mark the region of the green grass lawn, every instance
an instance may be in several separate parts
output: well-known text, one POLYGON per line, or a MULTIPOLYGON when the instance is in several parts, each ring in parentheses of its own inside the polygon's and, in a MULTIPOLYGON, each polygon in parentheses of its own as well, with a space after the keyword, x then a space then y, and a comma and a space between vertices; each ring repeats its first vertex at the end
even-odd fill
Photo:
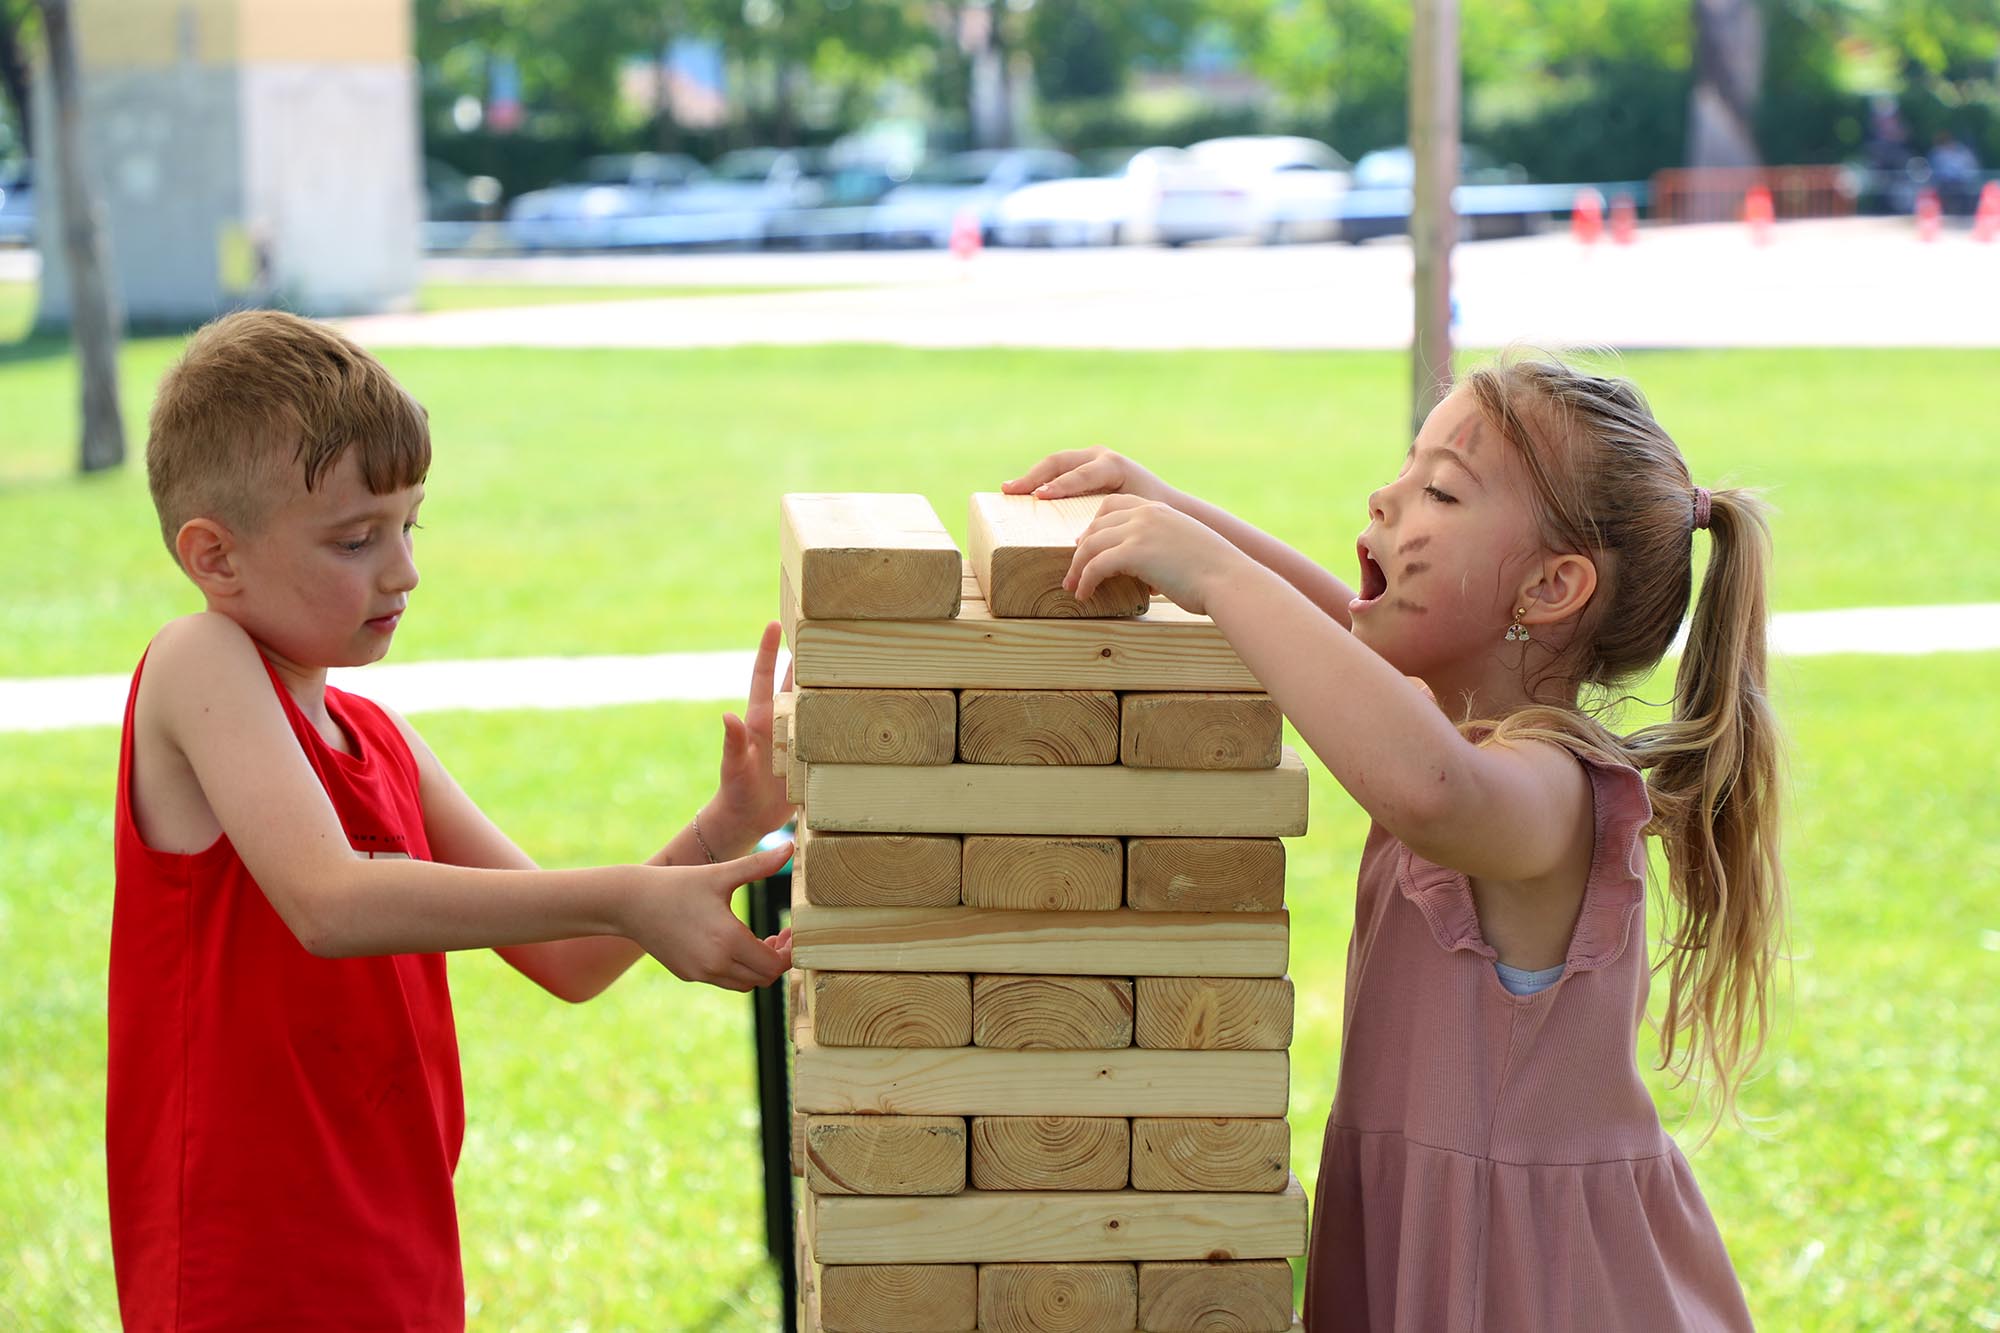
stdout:
MULTIPOLYGON (((1049 447, 1112 442, 1347 568, 1366 486, 1390 474, 1401 452, 1402 359, 1369 355, 935 353, 848 348, 679 353, 407 352, 385 358, 431 408, 438 449, 419 552, 425 574, 397 658, 746 647, 775 602, 776 496, 787 489, 913 489, 929 494, 961 538, 965 492, 993 486, 1049 447)), ((1777 671, 1778 704, 1792 735, 1793 981, 1764 1076, 1744 1098, 1758 1130, 1723 1129, 1693 1160, 1764 1328, 2000 1328, 2000 1154, 1990 1048, 2000 1024, 2000 809, 1990 795, 1998 656, 1807 659, 1777 671)), ((474 1327, 771 1329, 778 1289, 763 1263, 747 1001, 644 970, 581 1010, 550 1001, 487 955, 453 961, 471 1128, 458 1182, 474 1327)), ((1986 435, 1991 353, 1749 353, 1636 355, 1626 361, 1709 483, 1732 477, 1768 486, 1779 504, 1779 607, 2000 600, 2000 562, 1978 555, 2000 490, 1970 450, 1986 435)), ((0 737, 0 1161, 0 1321, 40 1329, 116 1327, 104 1217, 101 1123, 113 729, 0 737)), ((0 676, 128 670, 155 625, 192 605, 156 536, 138 468, 84 481, 69 476, 71 370, 63 358, 0 349, 0 556, 9 572, 0 676)), ((476 798, 547 864, 648 853, 682 821, 713 784, 715 706, 667 705, 576 712, 430 715, 418 724, 476 798)), ((1295 1167, 1310 1182, 1337 1069, 1341 979, 1362 824, 1350 801, 1315 767, 1313 833, 1292 845, 1295 1167)), ((136 443, 148 393, 176 344, 156 339, 130 345, 122 362, 136 443)))

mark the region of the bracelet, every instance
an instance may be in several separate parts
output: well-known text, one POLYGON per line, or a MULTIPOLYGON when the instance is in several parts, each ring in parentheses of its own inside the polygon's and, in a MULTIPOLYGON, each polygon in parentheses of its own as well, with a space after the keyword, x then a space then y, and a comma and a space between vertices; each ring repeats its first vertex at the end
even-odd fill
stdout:
POLYGON ((717 864, 718 860, 706 841, 699 824, 699 814, 698 811, 691 821, 691 827, 698 844, 706 859, 709 864, 717 864))

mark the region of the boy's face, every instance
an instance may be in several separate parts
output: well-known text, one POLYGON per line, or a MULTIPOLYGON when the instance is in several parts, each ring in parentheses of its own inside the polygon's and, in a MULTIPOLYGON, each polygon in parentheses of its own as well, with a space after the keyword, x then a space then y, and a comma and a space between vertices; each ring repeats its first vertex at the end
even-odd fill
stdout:
POLYGON ((301 667, 357 666, 383 658, 419 575, 413 561, 412 534, 424 493, 421 485, 381 495, 371 494, 362 479, 357 452, 349 450, 309 492, 296 468, 286 468, 279 494, 257 532, 235 538, 240 591, 223 608, 266 649, 301 667))

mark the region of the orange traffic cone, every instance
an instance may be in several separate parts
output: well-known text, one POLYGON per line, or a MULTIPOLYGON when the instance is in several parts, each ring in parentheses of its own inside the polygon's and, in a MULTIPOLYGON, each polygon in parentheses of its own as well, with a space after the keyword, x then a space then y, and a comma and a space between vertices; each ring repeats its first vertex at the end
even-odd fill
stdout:
POLYGON ((1578 191, 1573 204, 1572 215, 1572 234, 1579 243, 1586 246, 1594 245, 1600 237, 1603 227, 1604 200, 1595 189, 1586 188, 1578 191))
POLYGON ((1972 234, 1974 240, 1981 243, 1991 243, 2000 238, 2000 182, 1989 180, 1983 186, 1976 209, 1972 234))
POLYGON ((1753 243, 1761 246, 1770 244, 1775 215, 1774 203, 1769 188, 1762 184, 1751 186, 1745 197, 1743 207, 1743 217, 1750 230, 1753 243))
POLYGON ((982 229, 977 211, 970 207, 960 210, 954 217, 949 241, 951 252, 962 261, 969 260, 981 250, 983 242, 982 229))
POLYGON ((1918 239, 1923 242, 1934 242, 1940 234, 1942 223, 1942 211, 1940 199, 1935 189, 1926 186, 1918 194, 1915 205, 1916 226, 1918 239))
POLYGON ((1635 243, 1637 228, 1637 215, 1635 202, 1629 194, 1620 193, 1612 199, 1610 211, 1610 231, 1613 242, 1620 245, 1629 245, 1635 243))

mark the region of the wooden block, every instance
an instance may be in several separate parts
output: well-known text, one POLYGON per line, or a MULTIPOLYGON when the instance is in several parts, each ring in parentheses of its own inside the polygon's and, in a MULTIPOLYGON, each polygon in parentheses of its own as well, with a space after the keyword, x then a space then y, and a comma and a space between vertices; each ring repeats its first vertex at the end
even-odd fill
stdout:
POLYGON ((799 599, 800 613, 808 619, 923 619, 956 617, 962 588, 961 555, 928 501, 918 494, 788 494, 781 499, 782 569, 799 599))
POLYGON ((1133 837, 1127 844, 1126 904, 1133 909, 1147 911, 1262 912, 1278 910, 1284 903, 1285 849, 1277 838, 1171 838, 1133 837))
POLYGON ((823 834, 806 825, 800 829, 794 866, 795 887, 804 885, 806 902, 827 906, 937 907, 958 905, 961 897, 961 839, 947 835, 823 834))
POLYGON ((789 766, 789 753, 791 745, 790 726, 796 702, 796 691, 786 691, 774 696, 772 727, 772 741, 771 768, 773 776, 784 777, 789 766))
POLYGON ((990 1264, 979 1267, 979 1333, 1130 1333, 1137 1325, 1138 1297, 1136 1266, 1130 1263, 1042 1263, 1034 1264, 990 1264))
POLYGON ((1128 766, 1171 769, 1234 770, 1276 767, 1281 755, 1281 716, 1274 700, 1266 693, 1201 693, 1128 693, 1120 699, 1120 762, 1128 766))
POLYGON ((1288 1057, 1286 1052, 1199 1052, 1126 1050, 1097 1052, 987 1050, 980 1048, 925 1050, 819 1046, 808 1033, 796 1044, 794 1104, 811 1114, 1061 1116, 1132 1116, 1265 1118, 1285 1115, 1288 1093, 1288 1057))
POLYGON ((1290 1264, 1280 1259, 1265 1260, 1152 1262, 1138 1265, 1139 1325, 1149 1333, 1286 1333, 1293 1325, 1293 1276, 1290 1264))
POLYGON ((1204 837, 1295 837, 1307 831, 1308 774, 1296 754, 1287 749, 1279 768, 1244 772, 1207 772, 1130 768, 955 764, 943 767, 821 764, 808 767, 804 800, 815 828, 825 831, 1122 835, 1204 837))
POLYGON ((928 1048, 957 1047, 971 1045, 972 1017, 971 979, 968 975, 897 972, 839 972, 811 971, 808 988, 814 1037, 825 1046, 928 1048))
POLYGON ((1283 1119, 1222 1119, 1156 1118, 1146 1115, 1133 1120, 1132 1182, 1135 1189, 1153 1191, 1263 1192, 1283 1189, 1288 1178, 1289 1127, 1283 1119))
POLYGON ((1151 592, 1140 579, 1122 574, 1106 580, 1087 601, 1080 601, 1062 587, 1073 558, 1077 541, 1103 505, 1103 496, 1075 497, 1052 501, 997 493, 975 493, 971 497, 967 553, 987 602, 997 617, 1076 618, 1135 616, 1149 609, 1151 592))
POLYGON ((805 1173, 806 1153, 806 1128, 809 1117, 803 1112, 795 1110, 791 1113, 790 1160, 791 1174, 797 1177, 803 1177, 805 1173))
POLYGON ((978 1325, 977 1269, 971 1264, 870 1264, 866 1265, 823 1265, 815 1276, 823 1333, 971 1333, 978 1325))
POLYGON ((969 1190, 956 1195, 927 1198, 809 1196, 817 1255, 823 1263, 1059 1262, 1279 1258, 1303 1254, 1306 1244, 1306 1199, 1295 1178, 1281 1193, 1176 1195, 1133 1191, 1085 1192, 992 1192, 969 1190))
MULTIPOLYGON (((1200 1050, 1286 1049, 1293 1036, 1294 992, 1291 979, 1148 977, 1136 980, 1136 1045, 1149 1048, 1200 1050)), ((978 1004, 975 994, 975 1032, 978 1004)))
POLYGON ((1069 765, 1108 765, 1119 761, 1119 697, 1111 691, 1011 690, 965 690, 958 697, 959 760, 972 764, 1069 765))
POLYGON ((954 620, 805 620, 799 615, 796 595, 786 579, 781 585, 781 614, 794 657, 795 679, 800 686, 932 688, 1198 690, 1258 690, 1262 688, 1210 620, 1157 598, 1143 617, 1105 621, 1058 621, 996 618, 982 599, 967 600, 954 620))
POLYGON ((966 906, 1014 910, 1112 910, 1121 906, 1124 889, 1124 844, 1119 838, 1053 837, 977 835, 964 838, 962 854, 962 891, 966 906))
POLYGON ((1134 995, 1132 982, 1124 977, 983 975, 972 978, 972 1045, 1001 1049, 1118 1049, 1133 1045, 1134 995))
POLYGON ((1289 937, 1287 913, 1228 913, 1052 912, 949 908, 828 908, 803 901, 795 879, 792 921, 795 964, 826 971, 1048 974, 1087 976, 1283 976, 1287 969, 1289 937))
POLYGON ((806 1175, 808 1188, 819 1194, 932 1195, 956 1193, 966 1186, 968 1157, 967 1125, 962 1118, 933 1116, 831 1116, 809 1115, 806 1127, 806 1175))
POLYGON ((971 1178, 973 1187, 986 1190, 1119 1190, 1128 1185, 1131 1153, 1130 1122, 1122 1118, 1047 1116, 1021 1117, 986 1117, 971 1120, 971 1178))
POLYGON ((797 690, 795 712, 788 732, 793 752, 805 763, 940 765, 954 761, 957 738, 957 699, 949 690, 835 689, 808 687, 797 690))
POLYGON ((785 789, 787 801, 794 806, 803 806, 807 793, 807 766, 800 760, 792 747, 787 746, 782 753, 785 757, 785 789))

